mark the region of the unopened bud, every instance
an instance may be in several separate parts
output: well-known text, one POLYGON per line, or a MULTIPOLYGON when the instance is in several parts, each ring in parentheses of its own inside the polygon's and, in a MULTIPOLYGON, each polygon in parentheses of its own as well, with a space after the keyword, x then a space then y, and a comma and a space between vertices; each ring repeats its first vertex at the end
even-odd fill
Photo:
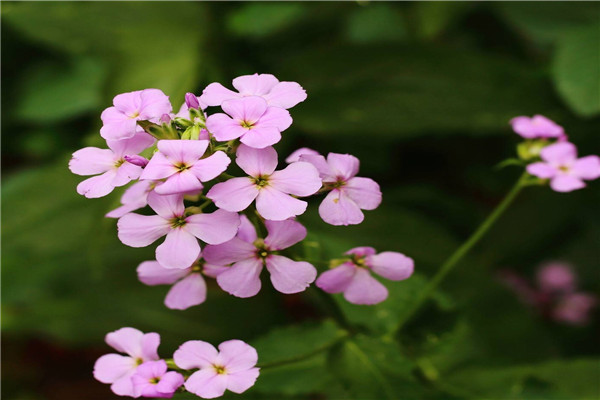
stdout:
POLYGON ((198 99, 193 93, 189 93, 188 91, 185 96, 185 102, 188 108, 192 109, 190 108, 198 109, 200 106, 198 99))
POLYGON ((127 155, 123 157, 126 161, 130 163, 141 167, 145 167, 148 163, 149 161, 145 158, 141 156, 137 155, 127 155))
POLYGON ((164 124, 166 124, 170 123, 171 119, 170 115, 165 113, 166 114, 162 114, 162 116, 160 118, 160 122, 164 124))

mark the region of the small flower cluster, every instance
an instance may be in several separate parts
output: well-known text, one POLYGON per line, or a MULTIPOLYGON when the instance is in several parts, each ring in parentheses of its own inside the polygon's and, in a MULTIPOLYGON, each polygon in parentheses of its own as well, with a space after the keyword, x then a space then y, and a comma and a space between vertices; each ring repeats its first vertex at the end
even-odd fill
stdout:
POLYGON ((551 262, 543 265, 538 268, 535 285, 531 285, 528 281, 515 272, 507 270, 501 272, 500 279, 519 296, 520 301, 537 310, 541 315, 554 321, 571 325, 586 325, 589 321, 591 312, 598 303, 598 299, 595 295, 578 290, 577 277, 571 266, 560 262, 551 262))
MULTIPOLYGON (((338 226, 360 224, 364 219, 363 210, 375 210, 382 202, 380 186, 371 179, 359 176, 359 160, 352 155, 333 153, 323 156, 313 149, 302 148, 289 155, 284 166, 279 168, 278 154, 274 147, 293 122, 289 109, 306 99, 306 92, 297 82, 281 82, 270 74, 253 74, 233 79, 234 92, 218 83, 208 84, 200 97, 188 92, 178 112, 174 113, 168 97, 158 89, 149 89, 117 95, 101 117, 103 124, 100 133, 107 143, 107 149, 88 147, 75 152, 69 164, 72 173, 91 177, 78 184, 77 192, 89 198, 103 197, 118 188, 136 180, 121 196, 121 206, 109 212, 106 217, 117 218, 118 237, 125 245, 144 248, 165 237, 155 250, 156 259, 143 262, 137 267, 138 279, 148 285, 172 285, 165 299, 166 307, 181 310, 203 303, 207 296, 205 277, 214 278, 221 289, 234 296, 245 298, 256 295, 261 289, 260 275, 265 267, 275 290, 287 294, 302 292, 317 279, 317 269, 309 262, 290 258, 287 249, 305 239, 308 230, 296 219, 307 210, 306 196, 325 194, 318 211, 324 222, 338 226), (148 206, 151 212, 134 212, 148 206), (211 112, 215 106, 223 112, 211 112)), ((106 342, 130 356, 126 361, 115 354, 98 361, 95 378, 112 385, 114 393, 137 396, 170 397, 186 376, 179 370, 167 372, 168 365, 156 356, 157 337, 124 327, 126 333, 110 333, 106 342), (128 336, 136 346, 122 347, 113 337, 128 336), (117 374, 116 364, 128 365, 127 372, 117 374)), ((413 271, 413 260, 399 253, 385 252, 378 254, 368 246, 347 251, 345 259, 331 263, 332 269, 323 273, 316 285, 329 293, 341 293, 350 303, 375 304, 387 299, 387 290, 370 272, 395 281, 409 278, 413 271)), ((187 342, 173 357, 179 369, 201 368, 184 381, 186 390, 206 398, 220 396, 226 388, 240 393, 253 383, 259 371, 254 369, 243 383, 214 377, 215 368, 205 371, 206 362, 214 366, 229 359, 202 342, 187 342), (186 349, 195 354, 206 354, 204 362, 185 356, 186 349)), ((221 353, 227 353, 233 344, 220 345, 221 353)))
POLYGON ((529 174, 545 181, 549 180, 551 189, 558 192, 569 192, 586 187, 585 181, 598 179, 600 175, 600 157, 594 155, 578 158, 576 146, 569 142, 563 128, 546 117, 537 114, 531 118, 524 116, 516 117, 510 121, 514 131, 527 140, 519 145, 518 151, 521 158, 528 163, 526 170, 529 174))
POLYGON ((227 389, 235 393, 242 393, 251 387, 259 375, 259 370, 256 366, 258 355, 254 348, 240 340, 230 340, 219 344, 218 350, 209 343, 196 340, 183 343, 175 352, 171 360, 161 359, 158 355, 158 347, 160 343, 160 336, 156 333, 144 333, 134 328, 126 327, 107 334, 105 338, 106 343, 119 352, 104 355, 96 361, 93 373, 95 378, 102 383, 111 384, 111 391, 120 396, 155 398, 171 398, 181 388, 202 398, 208 399, 222 396, 227 389))

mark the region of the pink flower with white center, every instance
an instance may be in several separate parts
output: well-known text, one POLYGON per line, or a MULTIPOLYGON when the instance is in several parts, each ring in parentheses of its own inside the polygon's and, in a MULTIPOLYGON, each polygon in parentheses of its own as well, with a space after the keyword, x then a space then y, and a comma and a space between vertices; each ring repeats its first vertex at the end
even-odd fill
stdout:
POLYGON ((155 89, 145 89, 145 90, 130 92, 117 95, 113 100, 113 107, 106 108, 101 115, 103 126, 100 131, 101 136, 108 140, 119 140, 133 137, 138 130, 137 121, 144 120, 148 120, 157 124, 162 115, 170 113, 172 109, 169 99, 161 90, 155 89))
POLYGON ((208 181, 216 177, 226 170, 231 160, 222 150, 202 159, 210 143, 206 140, 160 140, 157 145, 159 151, 155 153, 142 173, 139 179, 146 180, 155 180, 167 178, 165 182, 155 188, 156 192, 163 195, 183 193, 199 190, 203 188, 202 182, 208 181))
POLYGON ((111 384, 111 389, 116 395, 136 397, 131 377, 135 373, 138 366, 144 362, 158 360, 157 350, 160 343, 160 336, 156 333, 145 333, 133 328, 126 327, 107 334, 105 338, 106 343, 121 353, 127 354, 126 355, 116 354, 107 354, 101 357, 96 361, 93 372, 95 379, 103 383, 111 384))
POLYGON ((224 101, 232 99, 250 96, 260 96, 267 102, 269 106, 273 106, 288 109, 305 100, 307 96, 305 91, 297 82, 281 82, 271 74, 255 74, 237 77, 233 81, 233 85, 239 92, 235 92, 228 89, 219 83, 212 83, 205 88, 200 100, 210 106, 220 106, 224 101))
POLYGON ((253 386, 259 374, 259 368, 255 367, 258 360, 257 352, 253 347, 240 340, 229 340, 220 344, 217 349, 209 343, 202 341, 189 341, 182 344, 175 352, 173 358, 176 365, 180 368, 189 370, 198 368, 199 370, 195 372, 186 380, 185 385, 186 390, 202 398, 210 399, 222 396, 226 390, 240 394, 253 386))
POLYGON ((289 164, 295 162, 301 161, 299 156, 306 155, 319 155, 318 151, 312 150, 313 149, 302 147, 304 148, 300 148, 293 152, 287 157, 285 161, 289 164))
POLYGON ((257 237, 256 231, 252 224, 242 215, 242 222, 237 236, 228 242, 219 245, 206 247, 203 254, 206 261, 216 265, 233 265, 217 275, 217 282, 222 289, 235 296, 245 298, 253 296, 259 292, 261 287, 260 274, 264 266, 269 270, 271 282, 277 291, 287 294, 302 292, 315 280, 317 273, 316 269, 310 263, 302 261, 294 261, 288 258, 277 254, 279 250, 285 249, 301 241, 306 237, 307 231, 299 222, 293 220, 279 221, 264 221, 269 235, 263 240, 257 237))
POLYGON ((586 325, 589 321, 591 312, 598 302, 597 297, 588 293, 579 292, 568 294, 562 297, 551 313, 551 317, 556 321, 579 326, 586 325))
POLYGON ((156 259, 163 267, 185 269, 194 263, 199 257, 201 249, 196 237, 209 244, 218 244, 228 241, 236 235, 240 222, 238 214, 220 210, 210 213, 187 215, 183 201, 183 195, 160 195, 152 191, 148 196, 148 204, 158 214, 149 216, 130 213, 120 218, 117 224, 119 239, 125 244, 132 247, 146 247, 161 237, 166 235, 166 240, 156 248, 156 259))
POLYGON ((592 155, 577 159, 577 149, 572 143, 566 142, 561 142, 547 146, 541 150, 540 155, 542 162, 531 163, 527 167, 527 172, 542 179, 550 179, 550 187, 557 192, 568 192, 586 187, 584 180, 594 180, 600 177, 600 157, 592 155))
POLYGON ((169 291, 165 299, 165 305, 171 309, 183 310, 195 305, 198 305, 204 302, 206 298, 206 283, 202 275, 204 275, 215 278, 221 272, 228 268, 205 263, 204 260, 200 259, 186 269, 171 269, 161 266, 159 262, 155 261, 146 261, 141 263, 137 269, 138 278, 143 283, 150 286, 167 284, 173 285, 169 291))
POLYGON ((134 397, 161 398, 172 398, 175 392, 184 382, 184 377, 180 373, 173 371, 167 371, 167 364, 165 360, 159 360, 157 361, 148 361, 138 366, 136 372, 131 378, 134 391, 134 397))
POLYGON ((69 163, 69 168, 73 173, 84 176, 97 175, 81 182, 77 187, 77 192, 88 198, 95 198, 102 197, 112 192, 115 187, 122 186, 139 177, 142 172, 142 167, 126 161, 125 157, 129 155, 135 155, 154 144, 154 139, 143 131, 130 138, 118 141, 114 140, 107 140, 108 149, 102 149, 94 147, 87 147, 74 152, 69 163))
POLYGON ((559 139, 566 138, 563 128, 551 120, 541 115, 536 115, 532 117, 522 116, 513 118, 510 122, 514 131, 525 139, 549 138, 557 138, 559 139))
POLYGON ((352 304, 369 305, 380 303, 388 297, 388 289, 371 275, 371 271, 387 279, 394 281, 404 280, 410 277, 414 270, 414 263, 412 259, 398 252, 384 252, 377 254, 374 248, 368 247, 357 247, 345 253, 352 256, 351 260, 321 274, 316 282, 316 286, 329 293, 344 293, 344 298, 352 304))
POLYGON ((558 262, 554 262, 545 265, 540 268, 537 273, 537 282, 539 287, 543 292, 552 293, 566 293, 573 292, 576 288, 576 277, 570 265, 558 262))
POLYGON ((319 206, 319 214, 324 221, 333 225, 352 225, 361 223, 364 219, 364 215, 361 210, 372 210, 377 208, 383 200, 379 185, 370 178, 356 177, 359 169, 359 160, 354 156, 347 154, 329 153, 326 160, 322 155, 305 154, 299 156, 300 161, 308 161, 318 169, 325 188, 331 190, 319 206))
POLYGON ((120 218, 126 214, 146 206, 149 193, 153 190, 156 185, 156 182, 146 180, 148 181, 140 181, 135 183, 124 192, 120 200, 122 205, 106 214, 105 217, 110 218, 120 218))
POLYGON ((263 98, 256 96, 252 96, 239 99, 225 100, 220 107, 228 114, 219 113, 209 116, 206 121, 206 126, 209 132, 213 134, 217 141, 227 141, 239 138, 242 143, 254 148, 264 148, 279 142, 281 138, 281 132, 290 127, 292 123, 292 118, 287 110, 277 107, 269 107, 267 103, 263 98))
POLYGON ((213 186, 206 196, 214 201, 218 208, 234 212, 245 210, 256 198, 256 208, 261 216, 269 220, 284 220, 304 213, 307 207, 307 203, 292 196, 309 196, 318 191, 321 186, 321 182, 318 171, 308 162, 297 162, 289 165, 283 170, 275 171, 278 162, 277 153, 271 146, 264 149, 255 149, 241 144, 237 151, 236 164, 250 176, 233 178, 213 186))

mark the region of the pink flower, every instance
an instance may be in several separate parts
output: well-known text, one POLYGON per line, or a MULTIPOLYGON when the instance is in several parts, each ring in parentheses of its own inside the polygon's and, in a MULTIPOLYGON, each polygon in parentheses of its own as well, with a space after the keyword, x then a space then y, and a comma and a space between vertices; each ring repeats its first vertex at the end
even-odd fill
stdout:
POLYGON ((318 151, 312 150, 313 149, 303 147, 298 149, 290 154, 286 159, 286 163, 291 163, 301 161, 299 156, 306 155, 319 155, 318 151))
POLYGON ((541 115, 536 115, 531 118, 524 116, 515 117, 510 122, 514 131, 525 139, 548 138, 566 138, 563 128, 551 120, 541 115))
POLYGON ((230 211, 235 212, 245 210, 256 198, 256 207, 261 216, 270 220, 283 220, 304 213, 308 203, 291 196, 308 196, 318 191, 321 186, 321 182, 318 172, 311 164, 304 162, 299 162, 288 165, 284 170, 275 171, 278 162, 276 151, 271 147, 263 149, 255 149, 241 144, 237 151, 236 164, 250 176, 233 178, 213 186, 207 194, 208 198, 212 199, 218 207, 230 211))
POLYGON ((267 103, 263 98, 256 96, 252 96, 239 99, 225 100, 220 107, 228 114, 219 113, 209 116, 206 121, 206 127, 218 141, 227 141, 239 138, 242 143, 254 148, 264 148, 280 141, 282 132, 292 124, 292 118, 287 110, 277 107, 269 107, 267 103))
POLYGON ((199 190, 203 188, 202 182, 209 181, 224 172, 231 161, 224 152, 218 151, 206 158, 202 158, 209 144, 208 140, 160 140, 157 145, 159 151, 155 153, 139 178, 154 180, 167 178, 165 182, 155 188, 156 192, 162 195, 184 193, 199 190))
POLYGON ((163 92, 157 89, 145 89, 145 90, 130 92, 117 95, 113 100, 113 107, 110 107, 103 111, 101 118, 103 122, 103 126, 100 131, 101 136, 108 140, 119 140, 133 137, 138 130, 137 121, 144 120, 148 120, 157 124, 161 116, 166 113, 170 113, 172 109, 169 99, 163 92))
POLYGON ((173 285, 169 291, 165 299, 165 304, 168 308, 173 309, 183 310, 195 305, 203 303, 206 298, 206 284, 202 274, 215 278, 221 272, 227 268, 206 263, 200 259, 186 269, 171 269, 161 266, 159 262, 155 261, 146 261, 141 263, 137 269, 138 278, 143 283, 150 286, 166 284, 173 285))
POLYGON ((527 172, 542 179, 550 179, 550 187, 557 192, 568 192, 585 187, 584 180, 593 180, 600 177, 600 157, 592 155, 577 159, 577 149, 572 143, 566 142, 561 142, 547 146, 541 150, 540 155, 542 162, 533 163, 527 166, 527 172))
POLYGON ((569 265, 557 262, 543 265, 537 272, 537 280, 539 288, 544 292, 551 293, 566 293, 573 292, 576 288, 576 281, 574 273, 569 265))
POLYGON ((589 294, 580 292, 568 294, 561 298, 559 302, 552 311, 551 315, 554 320, 559 322, 563 322, 568 324, 581 326, 587 324, 590 318, 590 313, 597 304, 598 300, 596 296, 589 294))
POLYGON ((354 304, 371 305, 384 301, 388 295, 388 289, 370 275, 371 271, 389 280, 398 281, 406 279, 412 275, 414 268, 414 263, 412 259, 398 252, 384 252, 377 254, 374 248, 368 247, 357 247, 344 253, 353 256, 351 260, 321 274, 316 282, 316 286, 329 293, 338 293, 343 292, 346 300, 354 304))
POLYGON ((157 350, 160 343, 160 336, 156 333, 149 333, 145 334, 138 330, 133 328, 126 327, 110 333, 106 335, 105 339, 106 343, 121 353, 127 354, 127 356, 119 354, 107 354, 101 357, 96 361, 93 372, 95 379, 103 383, 111 384, 111 390, 118 395, 135 397, 134 389, 131 377, 135 372, 137 367, 144 362, 158 360, 157 350))
POLYGON ((112 192, 115 187, 122 186, 139 177, 142 172, 142 167, 126 161, 125 157, 129 155, 135 155, 153 144, 154 140, 150 135, 141 132, 130 138, 122 140, 107 140, 108 149, 102 149, 94 147, 87 147, 74 152, 69 163, 69 168, 73 173, 84 176, 97 175, 81 182, 77 187, 77 192, 88 198, 95 198, 102 197, 112 192))
POLYGON ((253 386, 259 374, 259 368, 255 368, 258 358, 256 350, 241 340, 229 340, 220 344, 217 349, 209 343, 202 341, 189 341, 182 344, 174 354, 174 361, 178 367, 189 370, 198 368, 199 370, 195 372, 186 380, 185 385, 186 390, 200 397, 208 399, 222 396, 226 389, 239 394, 253 386))
POLYGON ((146 206, 148 194, 154 189, 156 182, 151 181, 140 181, 135 183, 125 191, 120 200, 122 205, 106 214, 105 217, 110 218, 120 218, 126 214, 146 206))
POLYGON ((307 96, 305 91, 297 82, 280 82, 273 75, 267 74, 256 74, 241 76, 233 80, 233 85, 240 93, 229 90, 219 83, 212 83, 205 88, 200 99, 202 101, 210 106, 220 106, 223 102, 227 100, 251 96, 260 96, 266 101, 268 105, 288 109, 305 100, 307 96))
POLYGON ((378 184, 370 178, 356 177, 359 169, 359 160, 354 156, 347 154, 328 153, 327 159, 320 155, 311 155, 305 153, 299 157, 301 161, 306 161, 311 163, 318 169, 325 188, 331 190, 319 207, 319 214, 324 221, 333 225, 348 225, 359 224, 365 219, 361 210, 372 210, 377 208, 382 200, 382 195, 378 184))
POLYGON ((294 220, 278 221, 264 221, 269 235, 263 240, 258 238, 255 229, 244 215, 237 236, 228 242, 219 245, 206 247, 203 254, 206 261, 216 265, 233 265, 217 275, 217 281, 222 289, 235 296, 244 298, 256 295, 261 287, 260 274, 264 265, 269 272, 272 284, 280 292, 288 294, 304 291, 316 278, 317 273, 314 267, 307 262, 295 261, 277 254, 279 250, 287 248, 301 241, 306 237, 307 231, 301 224, 294 220))
POLYGON ((180 373, 173 371, 167 372, 167 364, 163 359, 156 361, 148 361, 138 366, 134 374, 131 378, 135 397, 164 398, 172 398, 175 392, 184 382, 184 378, 180 373))
POLYGON ((166 235, 166 240, 156 248, 156 259, 163 267, 185 269, 194 263, 199 257, 201 248, 196 238, 210 244, 220 244, 234 237, 237 231, 240 222, 237 214, 221 210, 216 211, 210 214, 200 214, 186 215, 183 200, 183 195, 160 195, 152 191, 148 196, 148 204, 158 215, 149 216, 130 213, 120 218, 117 224, 119 239, 125 244, 132 247, 146 247, 161 237, 166 235))

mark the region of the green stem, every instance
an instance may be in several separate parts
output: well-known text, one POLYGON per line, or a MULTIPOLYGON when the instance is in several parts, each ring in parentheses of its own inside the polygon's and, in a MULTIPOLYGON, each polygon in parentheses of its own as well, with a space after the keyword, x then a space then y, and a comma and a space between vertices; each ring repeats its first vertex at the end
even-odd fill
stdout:
POLYGON ((522 189, 526 184, 527 173, 524 173, 501 202, 468 239, 446 260, 419 296, 409 311, 400 319, 394 333, 397 334, 408 320, 412 317, 437 288, 443 280, 458 262, 476 245, 511 204, 522 189))

